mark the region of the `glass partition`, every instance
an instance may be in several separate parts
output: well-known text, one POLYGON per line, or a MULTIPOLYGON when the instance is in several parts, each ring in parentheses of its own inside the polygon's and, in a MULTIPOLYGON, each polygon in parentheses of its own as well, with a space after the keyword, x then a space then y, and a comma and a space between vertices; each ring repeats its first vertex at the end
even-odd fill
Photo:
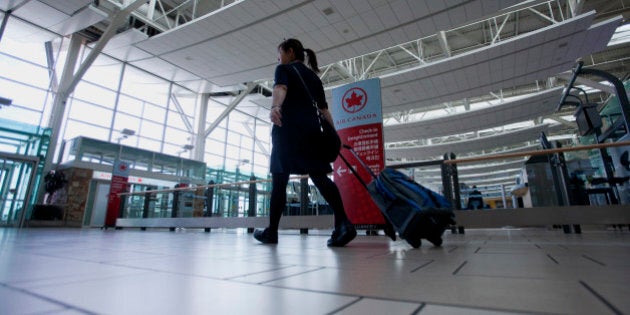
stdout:
POLYGON ((70 163, 74 161, 78 161, 108 165, 112 165, 116 159, 127 161, 132 169, 183 177, 190 180, 198 180, 205 181, 206 163, 177 157, 113 143, 84 137, 78 137, 67 141, 64 145, 61 164, 70 163))

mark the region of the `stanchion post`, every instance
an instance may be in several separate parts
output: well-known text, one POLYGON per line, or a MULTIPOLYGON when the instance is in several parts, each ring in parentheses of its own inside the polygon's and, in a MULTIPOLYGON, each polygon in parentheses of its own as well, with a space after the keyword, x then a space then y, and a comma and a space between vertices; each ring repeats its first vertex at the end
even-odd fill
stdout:
MULTIPOLYGON (((255 217, 256 215, 257 193, 256 181, 256 177, 252 175, 250 178, 249 190, 248 199, 249 197, 249 202, 248 217, 255 217)), ((248 233, 253 233, 254 231, 254 227, 250 227, 246 229, 248 233)))
MULTIPOLYGON (((300 181, 300 215, 307 215, 307 212, 310 201, 309 202, 308 191, 309 188, 308 183, 308 178, 301 178, 300 181)), ((308 228, 301 228, 300 230, 300 234, 308 234, 308 228)))
MULTIPOLYGON (((444 193, 448 198, 451 203, 451 208, 454 210, 461 210, 461 200, 459 183, 458 178, 457 167, 455 163, 443 163, 441 166, 443 185, 444 193)), ((465 231, 463 226, 455 227, 457 226, 452 226, 450 231, 454 234, 458 232, 463 235, 465 231)), ((457 159, 454 153, 446 153, 444 156, 444 162, 457 159)))
MULTIPOLYGON (((214 186, 212 186, 216 183, 212 180, 211 179, 208 183, 208 187, 206 188, 205 195, 206 199, 205 202, 206 210, 204 214, 204 217, 211 217, 212 215, 213 208, 214 190, 214 186)), ((204 228, 204 231, 208 233, 211 232, 211 228, 204 228)))
MULTIPOLYGON (((143 207, 142 218, 146 219, 149 215, 149 211, 151 199, 152 195, 151 197, 150 189, 149 191, 148 189, 144 195, 144 200, 143 207)), ((142 231, 146 230, 146 227, 141 227, 141 229, 142 231)))
POLYGON ((212 215, 213 208, 214 190, 214 186, 211 186, 215 184, 216 183, 212 180, 208 181, 208 186, 205 192, 206 202, 205 201, 206 210, 204 214, 204 217, 211 217, 212 215))

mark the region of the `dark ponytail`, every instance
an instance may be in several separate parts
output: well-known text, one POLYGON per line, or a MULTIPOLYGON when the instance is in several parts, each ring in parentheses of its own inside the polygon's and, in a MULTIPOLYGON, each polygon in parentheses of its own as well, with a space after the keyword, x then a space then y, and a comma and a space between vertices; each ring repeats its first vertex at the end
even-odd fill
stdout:
POLYGON ((314 51, 310 49, 304 49, 305 53, 306 52, 308 59, 308 65, 311 69, 313 71, 316 73, 319 73, 319 70, 316 56, 314 51))
POLYGON ((283 50, 284 52, 288 52, 291 48, 293 51, 296 59, 303 62, 305 61, 305 53, 308 58, 308 65, 310 69, 316 73, 319 73, 319 70, 316 56, 314 51, 310 49, 305 49, 300 41, 294 38, 290 38, 285 40, 279 44, 278 48, 283 50))

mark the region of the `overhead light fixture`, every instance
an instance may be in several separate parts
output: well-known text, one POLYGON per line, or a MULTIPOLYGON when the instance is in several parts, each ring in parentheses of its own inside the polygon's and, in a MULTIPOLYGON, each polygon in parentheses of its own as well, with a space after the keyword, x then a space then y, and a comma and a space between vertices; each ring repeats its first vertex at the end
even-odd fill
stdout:
POLYGON ((1 105, 8 106, 12 104, 12 100, 7 98, 0 97, 0 108, 2 107, 1 105))
POLYGON ((190 144, 186 144, 182 146, 182 150, 178 151, 177 154, 179 156, 181 156, 182 153, 192 150, 194 147, 194 146, 190 144))
POLYGON ((130 129, 124 128, 121 132, 122 137, 117 138, 117 141, 120 145, 120 141, 124 139, 126 139, 130 136, 131 136, 135 135, 135 131, 130 129))
POLYGON ((334 10, 330 7, 323 9, 322 11, 324 14, 328 16, 329 15, 333 14, 334 12, 334 10))

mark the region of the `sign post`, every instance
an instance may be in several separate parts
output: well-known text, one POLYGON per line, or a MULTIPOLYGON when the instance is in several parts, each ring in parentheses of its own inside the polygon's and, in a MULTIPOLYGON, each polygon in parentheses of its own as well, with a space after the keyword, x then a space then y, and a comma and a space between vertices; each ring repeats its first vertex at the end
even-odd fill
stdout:
MULTIPOLYGON (((384 150, 382 104, 380 85, 380 79, 375 78, 349 84, 333 89, 331 112, 334 118, 337 131, 343 143, 351 146, 357 154, 370 168, 377 176, 384 167, 384 150)), ((353 224, 366 227, 385 224, 385 220, 379 209, 372 200, 369 194, 352 173, 344 162, 339 158, 333 163, 334 180, 340 190, 345 208, 349 218, 353 224)), ((346 151, 342 150, 343 155, 366 183, 370 183, 372 179, 368 171, 363 168, 353 155, 346 151)))

